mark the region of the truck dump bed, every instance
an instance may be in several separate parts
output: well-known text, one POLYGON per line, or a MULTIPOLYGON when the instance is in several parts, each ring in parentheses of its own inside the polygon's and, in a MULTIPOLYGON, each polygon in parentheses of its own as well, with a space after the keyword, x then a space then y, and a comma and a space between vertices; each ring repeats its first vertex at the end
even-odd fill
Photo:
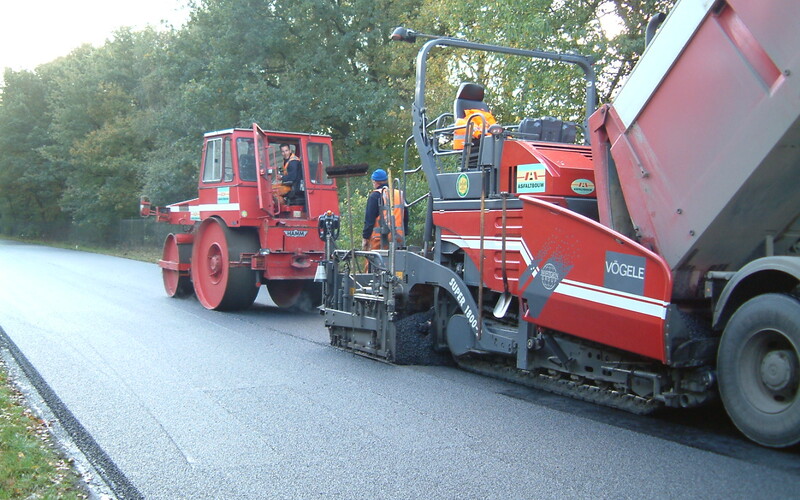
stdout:
POLYGON ((692 0, 678 3, 648 48, 616 100, 593 115, 590 124, 596 169, 600 222, 635 239, 663 256, 673 271, 675 298, 698 296, 702 277, 708 270, 735 271, 755 257, 796 251, 800 209, 800 31, 800 2, 733 0, 725 2, 692 0))

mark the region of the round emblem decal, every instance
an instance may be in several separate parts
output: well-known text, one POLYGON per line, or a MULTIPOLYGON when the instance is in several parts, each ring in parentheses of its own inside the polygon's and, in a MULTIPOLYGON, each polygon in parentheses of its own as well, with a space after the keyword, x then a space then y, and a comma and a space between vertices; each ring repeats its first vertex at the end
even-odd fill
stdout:
POLYGON ((557 270, 555 266, 551 263, 547 263, 541 270, 542 280, 542 285, 548 290, 553 290, 558 283, 559 279, 559 275, 557 270))
POLYGON ((459 197, 464 198, 468 194, 470 185, 469 179, 466 174, 462 173, 456 178, 456 191, 459 197))
POLYGON ((587 195, 592 193, 595 189, 595 185, 591 180, 585 179, 575 179, 571 184, 571 188, 576 194, 583 195, 587 195))

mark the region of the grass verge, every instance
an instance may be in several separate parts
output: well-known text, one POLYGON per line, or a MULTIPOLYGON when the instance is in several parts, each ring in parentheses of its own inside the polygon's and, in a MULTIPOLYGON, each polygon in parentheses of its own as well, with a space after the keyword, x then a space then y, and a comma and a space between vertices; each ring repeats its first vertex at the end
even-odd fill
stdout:
MULTIPOLYGON (((162 253, 161 249, 143 248, 114 248, 92 247, 84 247, 78 246, 78 250, 114 256, 151 263, 155 263, 162 257, 162 253)), ((73 247, 64 247, 68 249, 73 247)))
POLYGON ((73 470, 71 461, 65 458, 54 446, 51 435, 45 423, 34 415, 32 411, 25 406, 24 398, 10 383, 6 366, 0 359, 0 499, 31 498, 87 499, 88 496, 82 486, 78 474, 73 470))

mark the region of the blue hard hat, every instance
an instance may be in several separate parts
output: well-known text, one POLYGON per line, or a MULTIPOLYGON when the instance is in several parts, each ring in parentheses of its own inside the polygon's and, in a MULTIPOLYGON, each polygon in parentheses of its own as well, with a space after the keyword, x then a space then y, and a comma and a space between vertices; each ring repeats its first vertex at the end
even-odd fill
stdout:
POLYGON ((379 168, 374 171, 371 177, 372 180, 378 182, 388 181, 388 176, 386 171, 382 169, 379 168))

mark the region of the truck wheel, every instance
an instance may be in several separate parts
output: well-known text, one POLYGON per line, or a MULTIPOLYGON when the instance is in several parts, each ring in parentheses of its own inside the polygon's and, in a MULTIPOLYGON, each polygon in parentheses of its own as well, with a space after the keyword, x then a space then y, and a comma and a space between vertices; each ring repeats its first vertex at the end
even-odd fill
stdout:
POLYGON ((171 233, 165 239, 162 255, 162 259, 159 263, 162 268, 162 277, 165 291, 169 297, 184 297, 192 293, 192 287, 188 272, 177 269, 181 264, 187 264, 190 262, 191 250, 191 244, 178 244, 176 235, 171 233))
POLYGON ((250 307, 253 303, 258 292, 256 273, 248 267, 231 266, 231 261, 239 261, 241 253, 258 253, 259 245, 256 234, 248 229, 231 229, 218 219, 206 219, 201 225, 193 247, 192 258, 191 275, 197 297, 201 304, 208 309, 219 310, 238 310, 250 307))
POLYGON ((798 358, 800 343, 800 302, 790 295, 774 294, 764 294, 748 301, 735 312, 725 329, 720 342, 717 365, 720 394, 727 413, 738 429, 750 439, 762 445, 777 448, 790 446, 800 442, 800 396, 798 392, 800 373, 798 358))

